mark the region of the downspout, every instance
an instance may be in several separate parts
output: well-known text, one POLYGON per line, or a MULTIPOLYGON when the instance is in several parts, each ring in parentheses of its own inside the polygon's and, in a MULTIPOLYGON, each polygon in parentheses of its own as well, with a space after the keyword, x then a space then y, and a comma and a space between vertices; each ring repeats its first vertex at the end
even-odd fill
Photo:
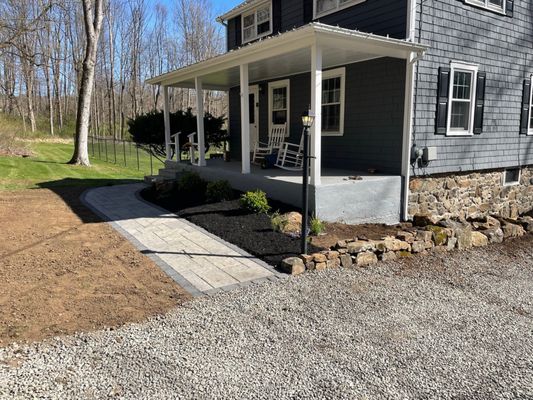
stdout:
MULTIPOLYGON (((404 132, 402 166, 402 175, 404 179, 401 218, 405 222, 408 218, 409 195, 411 152, 411 147, 413 128, 413 105, 415 100, 414 91, 415 80, 416 76, 414 67, 416 63, 424 54, 411 52, 406 61, 406 85, 404 111, 404 132)), ((416 40, 416 14, 417 0, 407 0, 407 28, 406 30, 407 40, 414 43, 416 40)))

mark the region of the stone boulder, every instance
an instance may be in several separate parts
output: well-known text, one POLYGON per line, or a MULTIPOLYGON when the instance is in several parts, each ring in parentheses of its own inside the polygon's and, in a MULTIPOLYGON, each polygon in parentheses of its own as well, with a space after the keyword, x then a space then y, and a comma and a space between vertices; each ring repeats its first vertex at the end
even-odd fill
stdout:
POLYGON ((425 228, 432 233, 432 239, 436 246, 443 246, 447 244, 449 238, 453 237, 454 233, 453 229, 438 226, 430 225, 425 228))
POLYGON ((470 224, 463 222, 451 220, 444 220, 439 223, 440 226, 447 228, 453 231, 453 236, 458 240, 456 245, 459 250, 467 249, 472 247, 472 228, 470 224))
POLYGON ((518 219, 518 221, 520 224, 524 229, 526 231, 529 233, 533 233, 533 217, 529 216, 523 216, 518 219))
POLYGON ((371 251, 375 250, 375 245, 373 242, 358 240, 357 241, 351 242, 347 244, 347 249, 348 253, 353 254, 358 254, 362 252, 371 251))
POLYGON ((504 234, 501 228, 490 228, 492 229, 488 229, 481 231, 487 238, 490 244, 491 243, 502 243, 504 240, 504 234))
POLYGON ((398 251, 411 251, 411 245, 404 241, 397 239, 393 237, 385 237, 383 240, 374 242, 375 248, 379 251, 383 253, 393 251, 393 252, 398 251))
POLYGON ((405 231, 399 231, 396 236, 396 238, 400 240, 408 243, 411 244, 415 241, 415 233, 413 233, 405 231))
POLYGON ((524 236, 526 233, 525 229, 520 225, 518 223, 504 222, 502 228, 504 235, 504 239, 524 236))
POLYGON ((375 253, 370 251, 368 251, 364 252, 358 253, 356 261, 356 265, 359 267, 366 267, 377 263, 378 259, 375 253))
POLYGON ((428 225, 436 225, 441 219, 441 217, 432 214, 428 214, 424 213, 425 214, 416 214, 413 218, 413 225, 417 227, 424 227, 428 225))
POLYGON ((496 228, 496 229, 501 227, 501 224, 499 220, 495 218, 490 216, 485 216, 487 217, 483 217, 471 219, 469 221, 472 225, 474 229, 479 230, 485 230, 489 229, 496 228))
POLYGON ((301 258, 297 257, 289 257, 291 258, 287 258, 282 261, 280 267, 283 272, 293 275, 297 275, 301 274, 306 271, 305 265, 301 258))
POLYGON ((281 232, 285 234, 300 235, 302 222, 302 215, 297 212, 288 212, 290 213, 283 214, 279 216, 279 227, 281 232))
POLYGON ((342 254, 344 255, 340 255, 341 266, 345 268, 349 268, 353 266, 353 262, 352 257, 348 254, 342 254))
POLYGON ((480 232, 475 231, 471 233, 472 239, 472 246, 475 247, 484 247, 488 245, 489 244, 489 240, 487 236, 480 232))

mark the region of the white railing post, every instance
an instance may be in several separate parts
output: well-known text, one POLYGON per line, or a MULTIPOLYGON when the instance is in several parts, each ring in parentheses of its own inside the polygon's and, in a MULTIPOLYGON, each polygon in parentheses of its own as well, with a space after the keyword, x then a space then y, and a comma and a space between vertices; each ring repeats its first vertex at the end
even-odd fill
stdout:
POLYGON ((204 117, 203 90, 202 79, 196 76, 195 81, 196 94, 197 108, 197 122, 198 144, 199 159, 198 160, 198 166, 206 166, 205 153, 205 140, 204 117))
POLYGON ((240 85, 241 107, 241 142, 242 164, 242 173, 247 174, 251 172, 250 159, 250 137, 249 94, 249 73, 248 64, 240 65, 240 85))
POLYGON ((311 48, 311 111, 314 113, 315 117, 314 123, 311 129, 311 184, 315 186, 320 185, 321 181, 321 151, 322 129, 321 115, 322 107, 322 50, 319 45, 315 43, 311 48))
POLYGON ((170 120, 169 101, 168 86, 163 86, 163 94, 164 112, 163 110, 164 116, 164 130, 165 134, 166 154, 166 160, 172 160, 171 149, 171 141, 170 120))

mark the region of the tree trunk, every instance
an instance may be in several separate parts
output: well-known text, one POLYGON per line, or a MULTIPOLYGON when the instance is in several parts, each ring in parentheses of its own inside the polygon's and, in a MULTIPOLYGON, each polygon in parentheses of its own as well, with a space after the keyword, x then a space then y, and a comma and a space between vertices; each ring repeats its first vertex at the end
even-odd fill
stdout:
POLYGON ((95 0, 93 5, 93 0, 82 0, 85 27, 87 39, 85 55, 82 68, 77 111, 76 130, 74 153, 69 163, 79 165, 90 166, 88 151, 88 139, 92 96, 99 36, 101 31, 103 16, 103 0, 95 0))

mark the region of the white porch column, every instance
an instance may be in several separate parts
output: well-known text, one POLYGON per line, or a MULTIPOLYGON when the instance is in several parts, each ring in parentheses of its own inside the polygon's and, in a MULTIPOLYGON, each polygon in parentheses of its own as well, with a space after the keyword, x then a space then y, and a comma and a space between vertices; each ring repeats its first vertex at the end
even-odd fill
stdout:
POLYGON ((205 140, 204 117, 203 89, 202 81, 201 78, 197 77, 195 79, 196 96, 197 104, 197 125, 198 145, 199 157, 198 162, 198 166, 206 166, 205 155, 205 140))
POLYGON ((311 160, 311 169, 310 173, 311 179, 311 185, 320 185, 321 181, 321 150, 322 124, 321 120, 322 100, 322 50, 319 45, 315 43, 311 48, 311 110, 315 116, 315 120, 311 130, 311 156, 313 157, 311 160))
POLYGON ((416 54, 411 53, 406 62, 405 90, 404 109, 404 123, 403 132, 402 155, 403 194, 401 216, 402 220, 406 221, 408 217, 409 194, 411 154, 411 150, 413 130, 413 118, 414 90, 415 74, 416 54))
MULTIPOLYGON (((163 86, 163 96, 164 112, 163 110, 164 116, 164 130, 165 134, 166 154, 166 159, 170 161, 172 157, 171 154, 171 135, 170 126, 169 105, 169 101, 168 86, 163 86)), ((178 155, 175 156, 178 157, 178 155)))
POLYGON ((242 174, 248 174, 251 172, 250 161, 250 133, 249 102, 249 73, 248 64, 240 65, 240 78, 241 112, 241 141, 242 163, 242 174))

